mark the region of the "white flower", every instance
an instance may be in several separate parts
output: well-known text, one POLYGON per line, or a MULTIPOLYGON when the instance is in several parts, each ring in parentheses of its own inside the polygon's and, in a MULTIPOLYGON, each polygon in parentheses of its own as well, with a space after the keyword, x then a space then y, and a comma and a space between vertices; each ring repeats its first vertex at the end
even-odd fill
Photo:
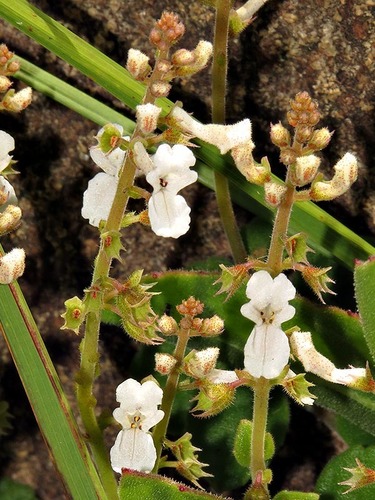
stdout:
POLYGON ((214 145, 220 150, 221 154, 225 154, 231 149, 238 146, 246 144, 251 141, 251 123, 249 119, 245 119, 237 123, 231 125, 209 124, 205 125, 196 120, 184 110, 176 106, 171 113, 171 117, 175 119, 179 127, 184 131, 204 141, 214 145))
POLYGON ((241 308, 241 314, 253 321, 259 326, 265 323, 271 324, 274 326, 279 326, 284 322, 292 318, 295 313, 295 308, 287 303, 295 297, 296 289, 284 274, 279 274, 274 280, 268 272, 262 270, 255 273, 251 276, 246 288, 246 296, 250 299, 249 303, 244 304, 241 308))
POLYGON ((13 137, 9 134, 1 130, 0 131, 0 172, 2 172, 9 164, 12 158, 8 153, 15 148, 15 142, 13 137))
MULTIPOLYGON (((108 153, 104 153, 99 146, 94 146, 90 148, 90 155, 93 161, 104 171, 97 174, 93 179, 89 181, 87 190, 84 193, 83 198, 82 217, 88 219, 91 225, 98 227, 101 220, 107 220, 115 195, 118 183, 118 178, 120 170, 123 164, 126 152, 118 147, 108 153)), ((122 126, 115 124, 114 125, 122 136, 123 130, 122 126)), ((104 131, 104 127, 98 131, 97 137, 99 140, 104 131)), ((126 140, 130 137, 122 137, 126 140)))
POLYGON ((194 165, 196 160, 190 149, 182 145, 176 145, 171 148, 168 144, 160 145, 152 159, 154 167, 146 176, 146 180, 153 186, 154 190, 148 204, 150 222, 152 230, 159 236, 177 238, 188 231, 190 223, 190 210, 184 198, 177 194, 181 189, 196 181, 199 175, 188 168, 194 165))
POLYGON ((367 377, 366 369, 352 367, 345 369, 338 369, 331 361, 316 350, 312 340, 311 333, 307 332, 295 331, 291 336, 291 345, 293 354, 300 360, 305 370, 317 375, 322 378, 328 381, 348 386, 356 386, 361 380, 365 381, 367 377))
POLYGON ((117 472, 121 473, 121 468, 127 468, 144 472, 149 472, 153 469, 156 459, 156 452, 152 437, 148 430, 164 418, 164 411, 156 409, 158 405, 161 404, 163 393, 161 388, 154 381, 147 381, 142 384, 133 379, 128 379, 117 387, 116 396, 116 400, 120 403, 120 407, 115 409, 113 413, 114 418, 121 424, 123 428, 119 433, 113 446, 110 451, 111 466, 117 472))
POLYGON ((216 346, 199 351, 192 351, 188 356, 184 366, 185 372, 195 378, 200 379, 205 379, 214 384, 218 384, 231 383, 239 379, 234 371, 232 371, 219 369, 215 368, 220 350, 216 346))
POLYGON ((288 363, 290 352, 288 339, 280 327, 282 323, 292 318, 296 310, 287 302, 295 297, 296 290, 290 281, 282 273, 274 279, 265 271, 258 271, 252 275, 247 285, 246 294, 250 301, 241 307, 241 313, 256 324, 245 345, 244 352, 245 356, 244 365, 246 370, 254 377, 258 378, 262 376, 268 379, 277 377, 288 363))

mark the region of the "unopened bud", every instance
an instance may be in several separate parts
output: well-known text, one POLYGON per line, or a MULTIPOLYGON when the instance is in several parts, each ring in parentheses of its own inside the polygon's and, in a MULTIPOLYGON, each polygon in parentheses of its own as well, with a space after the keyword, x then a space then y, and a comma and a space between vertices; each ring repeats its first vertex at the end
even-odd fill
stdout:
POLYGON ((283 199, 288 188, 285 186, 271 181, 264 184, 265 196, 265 201, 271 205, 275 207, 279 206, 283 199))
POLYGON ((157 81, 152 84, 150 90, 152 95, 157 98, 162 97, 166 97, 169 93, 171 89, 171 85, 169 83, 161 81, 157 81))
POLYGON ((27 87, 16 93, 14 90, 9 90, 3 99, 1 103, 4 108, 9 111, 14 112, 19 112, 26 108, 31 103, 32 99, 32 91, 31 87, 27 87))
POLYGON ((224 321, 217 315, 212 316, 214 317, 204 319, 202 323, 201 329, 201 333, 205 335, 206 336, 212 336, 217 335, 223 332, 224 328, 224 321))
POLYGON ((17 206, 12 205, 8 205, 4 211, 4 212, 0 213, 0 234, 5 234, 15 229, 19 224, 20 218, 21 220, 22 213, 21 209, 17 206))
POLYGON ((315 130, 312 135, 309 141, 309 148, 310 148, 316 151, 324 149, 329 143, 331 139, 333 133, 332 133, 327 129, 329 128, 320 128, 322 129, 315 130))
POLYGON ((171 58, 171 62, 176 66, 181 66, 190 65, 194 63, 195 61, 195 57, 193 52, 183 48, 178 50, 173 54, 171 58))
POLYGON ((289 147, 288 147, 281 149, 280 156, 280 160, 284 165, 288 166, 292 164, 296 161, 297 155, 293 148, 289 147))
POLYGON ((295 134, 295 140, 300 143, 307 143, 311 137, 313 132, 313 128, 309 126, 301 126, 296 129, 295 134))
POLYGON ((19 278, 23 274, 25 267, 25 254, 24 250, 19 248, 15 248, 0 258, 0 284, 9 284, 13 281, 19 278))
POLYGON ((128 52, 128 57, 127 61, 126 68, 136 80, 142 80, 146 78, 149 73, 151 69, 148 56, 136 49, 131 48, 128 52))
POLYGON ((189 54, 189 50, 184 52, 176 55, 181 58, 183 64, 179 65, 176 63, 175 71, 177 76, 187 77, 195 74, 203 69, 207 64, 212 55, 213 49, 212 44, 209 42, 201 40, 198 44, 194 50, 189 54), (191 58, 191 62, 187 61, 191 58))
POLYGON ((159 116, 161 112, 161 108, 157 106, 150 103, 145 104, 136 106, 136 113, 137 123, 141 131, 145 134, 149 134, 155 131, 157 127, 158 121, 159 116))
POLYGON ((213 49, 211 42, 200 40, 193 52, 195 59, 195 66, 199 67, 201 69, 206 66, 208 62, 212 55, 213 49))
POLYGON ((290 170, 291 174, 291 179, 294 185, 299 186, 303 186, 312 182, 316 176, 320 165, 320 160, 317 156, 313 155, 307 155, 309 156, 298 157, 296 160, 295 168, 290 170))
POLYGON ((20 68, 20 63, 17 61, 12 61, 8 64, 7 69, 7 73, 9 74, 13 74, 17 72, 20 68))
POLYGON ((156 353, 155 356, 155 370, 162 374, 163 375, 169 375, 172 370, 175 366, 177 362, 177 360, 171 355, 167 353, 156 353))
POLYGON ((215 368, 218 357, 220 351, 218 347, 214 347, 199 351, 191 351, 186 357, 183 364, 183 369, 185 373, 195 378, 200 379, 205 377, 215 368))
POLYGON ((343 158, 338 161, 334 167, 335 173, 331 181, 319 181, 313 184, 310 191, 311 199, 315 201, 325 201, 334 199, 346 192, 357 178, 358 168, 356 157, 350 153, 346 153, 343 158))
POLYGON ((171 67, 172 66, 170 61, 166 59, 160 59, 157 63, 156 68, 159 72, 164 73, 168 73, 166 72, 170 71, 171 67))
POLYGON ((5 76, 0 75, 0 93, 5 93, 11 87, 12 83, 9 79, 5 76))
POLYGON ((158 327, 161 332, 165 335, 172 335, 176 333, 178 329, 178 326, 176 321, 172 317, 165 315, 164 315, 159 319, 158 323, 158 327))
POLYGON ((274 144, 280 148, 282 148, 286 147, 290 145, 290 134, 288 130, 280 123, 276 124, 271 124, 271 129, 270 134, 271 140, 274 144))

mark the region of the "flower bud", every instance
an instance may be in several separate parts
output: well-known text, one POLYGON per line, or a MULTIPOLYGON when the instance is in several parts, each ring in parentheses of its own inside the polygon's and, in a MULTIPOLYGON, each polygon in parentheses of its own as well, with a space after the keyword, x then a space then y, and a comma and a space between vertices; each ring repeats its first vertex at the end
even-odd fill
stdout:
POLYGON ((9 205, 5 208, 4 212, 0 213, 0 235, 5 234, 15 229, 19 224, 20 219, 22 215, 21 209, 17 206, 9 205))
POLYGON ((131 48, 128 52, 128 57, 127 61, 126 68, 136 80, 140 80, 141 81, 145 79, 151 70, 149 63, 149 58, 145 54, 140 51, 136 49, 131 48))
POLYGON ((310 148, 316 151, 324 149, 329 143, 331 139, 333 133, 329 132, 328 128, 323 128, 314 131, 309 141, 309 148, 310 148))
POLYGON ((9 284, 13 281, 19 278, 23 274, 25 267, 25 254, 24 250, 19 248, 15 248, 0 258, 0 284, 9 284))
POLYGON ((212 347, 201 351, 191 351, 186 357, 184 361, 183 368, 185 373, 197 379, 205 378, 215 367, 218 358, 220 350, 216 347, 212 347))
POLYGON ((167 353, 156 353, 155 356, 155 370, 162 374, 163 375, 169 375, 172 370, 178 361, 171 355, 167 353))
POLYGON ((166 97, 169 93, 171 89, 171 85, 169 83, 165 82, 159 80, 159 81, 154 82, 151 86, 150 90, 152 95, 157 98, 162 97, 166 97))
POLYGON ((150 103, 145 104, 136 106, 136 113, 137 123, 141 131, 145 134, 149 134, 155 131, 157 127, 158 119, 161 112, 161 108, 157 106, 150 103))
POLYGON ((294 169, 291 169, 291 179, 294 185, 299 186, 303 186, 312 182, 316 176, 320 165, 320 160, 317 156, 313 155, 307 155, 309 156, 298 157, 296 160, 296 164, 294 169))
POLYGON ((201 333, 207 336, 212 336, 217 335, 223 332, 224 328, 224 321, 217 315, 212 316, 214 317, 204 319, 202 323, 201 329, 201 333))
POLYGON ((272 182, 268 182, 264 184, 265 196, 265 198, 266 202, 275 207, 279 206, 282 201, 287 190, 286 186, 272 182))
POLYGON ((5 76, 0 75, 0 93, 4 93, 11 87, 12 83, 9 79, 5 76))
POLYGON ((176 333, 178 329, 178 326, 176 321, 172 317, 165 315, 164 315, 159 319, 158 323, 158 327, 161 333, 165 335, 172 335, 176 333))
POLYGON ((231 148, 231 154, 237 168, 244 176, 248 182, 258 185, 262 185, 266 182, 270 180, 270 169, 268 164, 264 163, 260 164, 256 164, 253 158, 252 152, 254 148, 254 143, 250 140, 248 143, 231 148))
POLYGON ((32 91, 31 87, 27 87, 17 92, 13 90, 9 90, 2 100, 2 106, 7 110, 13 112, 19 112, 26 108, 31 103, 32 99, 32 91))
POLYGON ((288 130, 279 122, 278 124, 271 124, 271 129, 270 134, 271 140, 274 144, 280 148, 283 148, 290 145, 290 134, 288 130))
POLYGON ((193 64, 195 61, 195 57, 193 52, 183 48, 178 50, 173 54, 171 58, 171 62, 176 66, 184 66, 193 64))
POLYGON ((311 188, 310 193, 311 199, 315 201, 324 201, 331 200, 341 195, 346 192, 357 178, 358 168, 356 157, 350 153, 346 153, 342 159, 340 159, 334 167, 335 173, 331 181, 319 181, 314 183, 311 188))

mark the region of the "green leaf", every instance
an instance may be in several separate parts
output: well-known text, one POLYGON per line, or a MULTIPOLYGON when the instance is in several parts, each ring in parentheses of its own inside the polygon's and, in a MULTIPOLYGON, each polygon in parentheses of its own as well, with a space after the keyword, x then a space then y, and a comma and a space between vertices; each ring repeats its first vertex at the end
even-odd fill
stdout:
POLYGON ((0 480, 0 496, 1 500, 37 500, 37 496, 31 487, 27 485, 19 483, 8 478, 4 478, 0 480))
POLYGON ((365 339, 369 348, 373 360, 375 363, 375 260, 371 259, 366 262, 358 263, 355 267, 354 274, 355 292, 358 308, 363 327, 365 339))
POLYGON ((137 498, 141 499, 164 500, 224 500, 224 497, 215 495, 192 488, 167 478, 152 474, 145 474, 127 470, 121 479, 119 489, 119 496, 120 500, 128 500, 137 498))
MULTIPOLYGON (((251 420, 242 419, 238 425, 235 437, 233 453, 237 461, 241 466, 249 468, 251 459, 251 444, 252 432, 253 426, 251 420)), ((265 449, 264 454, 266 461, 272 458, 275 452, 275 445, 271 434, 267 432, 265 439, 265 449)))
POLYGON ((62 480, 66 485, 73 498, 79 498, 86 499, 99 497, 105 499, 106 497, 85 444, 80 434, 69 405, 61 387, 60 381, 47 352, 38 330, 17 283, 10 285, 0 285, 0 332, 3 334, 10 351, 42 433, 50 450, 62 480))
POLYGON ((336 416, 335 423, 335 427, 337 431, 349 446, 361 445, 364 446, 375 445, 375 436, 359 428, 355 425, 350 422, 341 415, 340 414, 336 416))
POLYGON ((329 464, 325 467, 318 480, 317 486, 317 490, 320 494, 320 500, 368 500, 375 497, 375 484, 370 485, 346 494, 343 493, 348 490, 348 486, 337 484, 347 480, 352 476, 349 472, 344 470, 344 468, 355 468, 357 458, 367 467, 375 469, 375 447, 371 446, 367 448, 357 446, 347 450, 329 462, 329 464))

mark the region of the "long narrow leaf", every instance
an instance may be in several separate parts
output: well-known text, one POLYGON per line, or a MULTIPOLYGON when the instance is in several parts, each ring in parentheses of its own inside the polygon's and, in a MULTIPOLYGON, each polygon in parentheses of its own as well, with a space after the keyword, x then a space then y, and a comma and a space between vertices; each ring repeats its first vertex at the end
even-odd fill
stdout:
POLYGON ((34 321, 18 285, 0 285, 0 330, 4 337, 11 353, 44 438, 53 456, 57 470, 73 498, 91 500, 95 498, 107 499, 99 480, 86 446, 81 437, 70 408, 60 384, 59 378, 49 357, 34 321))

